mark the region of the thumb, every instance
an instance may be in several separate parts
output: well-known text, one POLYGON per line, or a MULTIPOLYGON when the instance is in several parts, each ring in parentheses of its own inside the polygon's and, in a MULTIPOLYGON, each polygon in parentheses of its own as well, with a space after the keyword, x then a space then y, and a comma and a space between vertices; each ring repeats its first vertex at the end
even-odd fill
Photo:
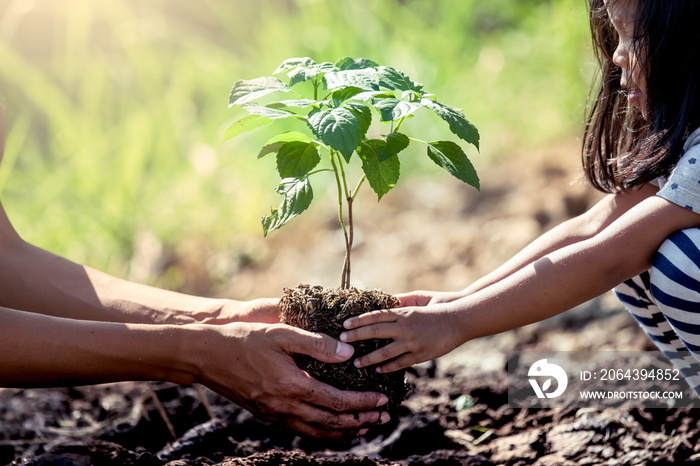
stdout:
POLYGON ((295 353, 308 355, 323 362, 332 363, 339 363, 347 360, 354 354, 354 348, 350 345, 335 339, 325 334, 315 333, 293 327, 289 327, 289 331, 286 337, 286 341, 282 343, 282 347, 291 354, 295 353))

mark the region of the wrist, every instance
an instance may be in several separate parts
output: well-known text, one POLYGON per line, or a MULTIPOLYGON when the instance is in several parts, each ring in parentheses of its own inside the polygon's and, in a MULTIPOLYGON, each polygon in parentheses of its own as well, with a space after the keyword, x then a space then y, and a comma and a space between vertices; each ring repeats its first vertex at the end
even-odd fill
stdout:
POLYGON ((236 374, 238 370, 243 351, 241 345, 246 338, 250 329, 246 323, 232 323, 225 325, 192 324, 175 327, 178 336, 173 368, 173 376, 191 380, 181 384, 204 383, 210 378, 211 374, 224 371, 236 374))
POLYGON ((186 325, 158 325, 126 324, 142 335, 142 339, 133 342, 134 358, 134 366, 144 373, 136 378, 147 380, 161 380, 183 385, 190 385, 199 381, 199 376, 197 352, 193 351, 193 342, 199 341, 199 337, 204 331, 194 324, 186 325))
POLYGON ((445 304, 449 318, 450 328, 453 328, 453 337, 455 341, 455 348, 463 344, 472 339, 473 335, 471 334, 472 326, 469 321, 465 307, 457 300, 445 304))
POLYGON ((211 348, 216 348, 215 335, 207 324, 191 324, 172 326, 174 338, 170 347, 172 359, 169 365, 169 371, 168 380, 172 382, 187 385, 201 382, 206 363, 210 356, 211 348))
POLYGON ((226 317, 230 314, 230 309, 237 307, 237 302, 227 299, 201 298, 194 298, 202 301, 191 310, 186 313, 192 320, 191 324, 223 324, 231 321, 226 317))

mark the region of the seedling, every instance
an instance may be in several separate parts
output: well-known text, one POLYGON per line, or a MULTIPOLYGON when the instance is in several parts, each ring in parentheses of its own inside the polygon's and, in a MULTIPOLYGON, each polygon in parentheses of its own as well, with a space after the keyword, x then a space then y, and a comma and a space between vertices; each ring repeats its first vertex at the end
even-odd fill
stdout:
POLYGON ((226 129, 223 140, 227 141, 246 131, 282 120, 299 120, 304 131, 286 131, 266 141, 257 158, 276 153, 277 170, 282 180, 275 190, 284 197, 280 206, 262 219, 264 235, 281 227, 308 208, 313 200, 311 177, 329 171, 335 178, 338 195, 338 216, 345 240, 345 259, 341 279, 341 290, 350 287, 351 267, 351 252, 354 238, 353 203, 366 180, 377 195, 378 201, 397 184, 400 174, 400 154, 412 142, 425 145, 428 158, 457 178, 479 189, 479 179, 472 164, 460 145, 452 141, 427 142, 413 136, 403 124, 419 110, 425 108, 447 123, 452 133, 462 140, 478 149, 479 133, 459 109, 444 104, 401 71, 366 59, 343 58, 335 63, 317 63, 310 58, 292 58, 284 61, 272 75, 286 74, 286 83, 275 76, 236 81, 230 93, 229 107, 238 106, 249 113, 235 121, 226 129), (387 133, 377 138, 367 138, 375 110, 387 133), (346 167, 357 158, 361 164, 362 175, 356 183, 349 183, 346 167), (286 94, 290 99, 269 102, 270 94, 286 94))

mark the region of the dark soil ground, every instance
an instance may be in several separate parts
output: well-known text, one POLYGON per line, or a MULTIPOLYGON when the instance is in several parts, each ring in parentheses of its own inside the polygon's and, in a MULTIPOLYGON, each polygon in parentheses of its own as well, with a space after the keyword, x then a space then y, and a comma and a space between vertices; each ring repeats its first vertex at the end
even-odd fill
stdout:
MULTIPOLYGON (((42 390, 0 389, 0 463, 29 465, 622 465, 700 464, 700 413, 693 409, 600 409, 595 407, 561 409, 515 409, 508 405, 506 360, 509 351, 651 350, 653 347, 634 322, 609 294, 544 322, 465 344, 451 354, 409 370, 407 379, 414 386, 392 422, 364 438, 344 442, 313 441, 264 423, 232 403, 203 388, 144 382, 42 390), (174 437, 164 419, 171 421, 174 437)), ((354 258, 356 284, 394 293, 416 289, 457 290, 495 267, 547 228, 590 207, 598 196, 576 182, 576 145, 566 145, 518 163, 480 169, 483 192, 440 180, 414 183, 389 194, 380 206, 367 197, 367 213, 358 225, 358 246, 354 258)), ((265 240, 249 239, 233 259, 157 258, 161 262, 184 264, 187 291, 207 293, 216 273, 234 277, 223 294, 234 297, 280 295, 283 288, 295 286, 300 281, 329 287, 338 286, 343 246, 335 241, 338 232, 332 220, 311 225, 298 222, 265 240), (185 272, 207 270, 214 263, 217 269, 211 275, 185 272)))

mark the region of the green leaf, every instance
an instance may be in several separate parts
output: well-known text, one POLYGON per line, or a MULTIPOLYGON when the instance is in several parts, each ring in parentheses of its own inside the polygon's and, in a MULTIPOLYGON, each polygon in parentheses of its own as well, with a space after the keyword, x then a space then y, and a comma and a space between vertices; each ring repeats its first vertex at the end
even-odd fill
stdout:
POLYGON ((419 91, 422 89, 423 85, 412 80, 404 73, 391 67, 379 66, 377 70, 381 87, 388 89, 406 91, 410 90, 413 91, 419 91))
POLYGON ((226 129, 222 138, 222 143, 227 141, 235 137, 244 132, 272 123, 272 119, 263 116, 250 114, 252 115, 247 115, 235 121, 226 129))
POLYGON ((362 161, 362 168, 367 177, 369 184, 378 196, 378 202, 389 191, 395 186, 398 181, 400 173, 400 164, 399 159, 395 154, 389 155, 386 141, 373 139, 363 142, 358 149, 358 154, 362 161))
POLYGON ((346 101, 361 93, 365 92, 364 90, 358 87, 352 86, 340 88, 331 93, 331 99, 335 107, 339 107, 346 101))
POLYGON ((422 99, 422 103, 432 110, 441 118, 448 123, 451 131, 460 138, 469 143, 474 145, 478 150, 479 146, 479 134, 477 128, 470 122, 466 118, 463 113, 459 109, 427 99, 422 99))
POLYGON ((319 64, 315 64, 309 67, 298 67, 292 70, 287 74, 290 79, 289 85, 290 87, 302 82, 312 79, 321 73, 325 73, 336 69, 334 65, 327 62, 319 64))
POLYGON ((381 99, 390 98, 395 98, 395 95, 392 93, 387 91, 383 91, 364 91, 354 96, 355 100, 367 101, 373 98, 381 99))
POLYGON ((331 95, 334 106, 339 106, 347 100, 354 100, 366 102, 372 99, 391 99, 395 98, 394 94, 386 91, 371 91, 363 90, 352 86, 350 87, 340 88, 334 91, 331 95), (360 92, 355 93, 354 91, 359 89, 360 92))
POLYGON ((324 77, 325 88, 331 90, 341 87, 356 87, 365 90, 370 90, 374 91, 379 90, 379 79, 376 70, 370 68, 366 69, 337 71, 326 73, 324 77))
POLYGON ((292 69, 298 67, 304 67, 308 68, 317 65, 315 61, 309 57, 305 57, 301 58, 291 58, 284 60, 272 74, 277 74, 283 71, 288 69, 292 69))
POLYGON ((268 118, 273 120, 276 119, 293 118, 304 119, 304 117, 288 111, 271 108, 266 106, 262 106, 257 104, 245 104, 241 107, 250 113, 250 114, 257 115, 268 118))
POLYGON ((308 208, 313 199, 313 192, 308 177, 301 178, 286 178, 281 181, 275 191, 284 196, 284 198, 278 209, 273 209, 270 215, 262 219, 263 230, 266 237, 269 232, 280 228, 293 218, 308 208))
POLYGON ((436 142, 427 143, 427 152, 429 157, 438 165, 446 170, 455 177, 479 190, 479 180, 475 169, 459 145, 450 141, 440 141, 436 142))
POLYGON ((395 98, 394 94, 386 91, 365 90, 354 86, 349 86, 347 87, 342 87, 335 90, 331 93, 331 101, 333 102, 333 106, 338 107, 342 105, 346 101, 352 99, 352 100, 367 101, 374 98, 380 99, 389 98, 395 98))
POLYGON ((315 100, 311 99, 293 99, 289 100, 284 100, 268 104, 267 106, 273 108, 280 108, 287 107, 304 108, 319 104, 319 102, 315 100))
POLYGON ((342 107, 313 111, 309 114, 308 123, 316 137, 332 148, 340 152, 347 162, 364 137, 371 123, 371 114, 370 109, 363 105, 352 102, 346 102, 342 107))
POLYGON ((335 64, 325 62, 318 64, 312 59, 308 57, 302 58, 291 58, 286 60, 281 64, 278 67, 273 74, 277 74, 289 69, 287 75, 290 79, 289 84, 290 87, 313 78, 320 73, 323 73, 336 70, 335 64))
POLYGON ((423 92, 422 91, 416 95, 422 98, 428 99, 434 102, 437 102, 437 99, 435 94, 431 93, 423 92))
POLYGON ((294 131, 286 132, 269 139, 265 144, 258 155, 258 159, 270 153, 277 153, 281 146, 289 142, 293 142, 297 141, 304 142, 310 142, 313 140, 304 133, 294 131))
POLYGON ((372 105, 380 111, 381 117, 381 121, 385 122, 390 121, 395 121, 412 114, 413 113, 424 106, 421 102, 408 102, 396 99, 397 98, 384 98, 380 99, 373 99, 372 105))
POLYGON ((291 141, 284 144, 280 147, 277 156, 277 168, 281 178, 298 178, 306 175, 322 160, 314 142, 291 141))
MULTIPOLYGON (((386 136, 387 149, 389 154, 393 155, 397 154, 406 148, 409 144, 409 138, 405 135, 401 133, 393 132, 386 136)), ((379 161, 382 161, 381 156, 379 161)))
POLYGON ((369 68, 375 68, 379 66, 377 63, 371 60, 364 58, 355 59, 350 57, 344 57, 336 62, 335 66, 340 70, 353 70, 369 68))
POLYGON ((291 90, 287 85, 277 78, 271 77, 262 77, 251 80, 240 80, 236 82, 232 88, 229 98, 229 107, 246 103, 268 94, 279 91, 288 92, 291 90))
POLYGON ((405 90, 407 91, 403 91, 401 96, 401 100, 412 101, 418 101, 426 96, 427 95, 423 93, 418 91, 412 90, 405 90))

